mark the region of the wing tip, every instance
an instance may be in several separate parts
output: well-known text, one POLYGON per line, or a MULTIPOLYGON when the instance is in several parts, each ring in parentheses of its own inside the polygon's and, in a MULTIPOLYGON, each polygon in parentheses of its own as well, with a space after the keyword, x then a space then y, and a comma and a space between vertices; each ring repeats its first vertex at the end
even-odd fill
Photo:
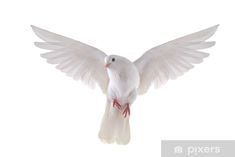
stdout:
POLYGON ((206 28, 208 29, 217 30, 220 25, 221 24, 218 24, 214 25, 210 27, 206 28))
POLYGON ((217 28, 221 25, 219 24, 214 25, 213 27, 217 28))
POLYGON ((209 44, 207 45, 209 46, 205 48, 205 49, 215 46, 216 42, 217 41, 210 41, 205 43, 209 44))
POLYGON ((37 26, 32 25, 29 26, 33 29, 37 26))
POLYGON ((34 25, 30 25, 31 29, 35 32, 38 28, 39 30, 39 27, 37 27, 34 25))
POLYGON ((212 32, 212 35, 216 32, 219 26, 219 24, 217 24, 213 26, 208 28, 208 30, 212 32))
POLYGON ((40 38, 41 38, 40 31, 44 30, 34 25, 30 25, 31 28, 37 37, 38 36, 40 38))
POLYGON ((35 46, 40 48, 39 42, 34 42, 34 44, 35 46))
POLYGON ((204 58, 206 58, 210 56, 210 54, 209 53, 205 53, 204 58))
POLYGON ((41 57, 45 59, 47 59, 46 54, 47 53, 43 53, 39 55, 41 56, 41 57))
POLYGON ((211 43, 210 47, 211 47, 215 46, 216 42, 217 41, 211 41, 211 43))
POLYGON ((216 31, 220 25, 221 24, 217 24, 213 26, 215 30, 216 31))

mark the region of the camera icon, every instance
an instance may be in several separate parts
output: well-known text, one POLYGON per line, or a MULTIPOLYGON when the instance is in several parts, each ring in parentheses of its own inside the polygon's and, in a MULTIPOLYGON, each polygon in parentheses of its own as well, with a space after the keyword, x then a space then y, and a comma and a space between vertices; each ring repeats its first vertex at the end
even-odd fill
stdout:
POLYGON ((179 154, 183 153, 183 149, 182 146, 178 146, 174 147, 174 152, 175 154, 179 154))

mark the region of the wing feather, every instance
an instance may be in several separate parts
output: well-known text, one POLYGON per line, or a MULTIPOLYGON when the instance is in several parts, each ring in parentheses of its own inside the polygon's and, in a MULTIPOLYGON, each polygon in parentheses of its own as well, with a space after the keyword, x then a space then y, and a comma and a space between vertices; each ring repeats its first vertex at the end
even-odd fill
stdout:
POLYGON ((41 54, 41 57, 45 58, 49 64, 57 64, 56 68, 60 70, 76 80, 81 80, 85 83, 93 87, 97 83, 100 87, 104 93, 106 93, 109 80, 107 73, 104 66, 104 59, 106 56, 106 54, 96 48, 80 42, 48 31, 35 26, 31 26, 36 35, 45 42, 35 42, 35 46, 44 49, 51 51, 46 53, 41 54))
POLYGON ((212 41, 211 42, 205 41, 208 39, 216 32, 218 25, 211 27, 201 31, 181 37, 153 48, 144 53, 141 57, 134 62, 139 72, 140 76, 140 85, 138 90, 139 94, 144 94, 148 89, 153 82, 155 87, 159 87, 164 84, 170 79, 175 79, 194 67, 193 64, 197 64, 202 62, 204 58, 209 56, 209 54, 204 52, 199 51, 199 50, 208 48, 214 46, 216 42, 212 41))

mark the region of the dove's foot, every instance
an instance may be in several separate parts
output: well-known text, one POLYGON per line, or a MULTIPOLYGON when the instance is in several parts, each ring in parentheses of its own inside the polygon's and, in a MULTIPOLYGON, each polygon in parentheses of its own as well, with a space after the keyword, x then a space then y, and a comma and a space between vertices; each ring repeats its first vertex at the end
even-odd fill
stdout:
POLYGON ((127 115, 130 116, 130 108, 129 103, 127 103, 125 108, 122 114, 124 115, 124 119, 125 117, 126 119, 127 115))
POLYGON ((113 107, 119 109, 119 111, 122 107, 117 100, 118 99, 114 99, 113 102, 113 107))

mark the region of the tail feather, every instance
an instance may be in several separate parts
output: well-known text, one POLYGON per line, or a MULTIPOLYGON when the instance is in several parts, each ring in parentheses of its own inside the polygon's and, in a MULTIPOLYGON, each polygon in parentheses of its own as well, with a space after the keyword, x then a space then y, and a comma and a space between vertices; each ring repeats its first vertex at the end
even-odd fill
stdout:
POLYGON ((119 144, 128 144, 130 140, 130 130, 129 121, 129 117, 124 118, 122 114, 120 118, 119 117, 119 122, 117 122, 116 133, 116 142, 119 144))
POLYGON ((106 109, 102 120, 101 127, 99 133, 99 138, 103 141, 107 143, 112 143, 116 142, 118 144, 128 144, 130 140, 130 134, 129 117, 124 118, 124 117, 121 112, 116 109, 112 107, 110 107, 111 105, 111 103, 107 102, 106 107, 106 109))

